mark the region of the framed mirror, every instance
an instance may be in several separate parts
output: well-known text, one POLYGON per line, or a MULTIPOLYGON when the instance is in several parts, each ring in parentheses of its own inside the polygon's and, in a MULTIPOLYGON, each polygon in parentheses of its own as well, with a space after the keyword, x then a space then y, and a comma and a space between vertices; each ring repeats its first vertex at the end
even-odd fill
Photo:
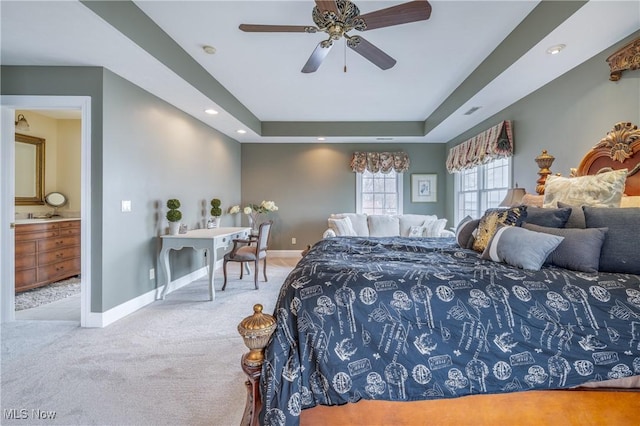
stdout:
POLYGON ((44 186, 45 150, 45 139, 16 133, 15 136, 15 205, 44 205, 44 186))

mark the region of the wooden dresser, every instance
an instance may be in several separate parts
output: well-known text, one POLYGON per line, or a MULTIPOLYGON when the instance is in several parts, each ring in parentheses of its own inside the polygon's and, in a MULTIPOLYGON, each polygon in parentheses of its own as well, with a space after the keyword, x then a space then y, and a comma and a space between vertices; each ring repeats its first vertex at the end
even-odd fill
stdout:
POLYGON ((30 289, 43 286, 50 283, 80 274, 81 270, 80 227, 80 220, 75 219, 71 220, 57 220, 41 223, 15 224, 15 289, 16 293, 30 289))

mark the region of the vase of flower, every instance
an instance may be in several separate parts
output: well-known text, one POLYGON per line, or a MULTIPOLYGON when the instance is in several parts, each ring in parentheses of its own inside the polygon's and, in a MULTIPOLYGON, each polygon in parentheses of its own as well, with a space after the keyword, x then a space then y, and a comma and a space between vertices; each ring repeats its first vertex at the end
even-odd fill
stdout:
MULTIPOLYGON (((252 234, 257 235, 259 231, 259 228, 262 222, 262 215, 277 211, 278 208, 273 201, 262 201, 260 205, 254 204, 250 204, 243 208, 243 213, 247 215, 252 234)), ((240 206, 236 205, 229 209, 229 213, 234 214, 240 212, 240 206)))
POLYGON ((220 199, 215 198, 210 201, 211 207, 210 212, 212 217, 208 220, 207 227, 210 228, 219 228, 220 224, 221 215, 222 215, 221 203, 220 199))

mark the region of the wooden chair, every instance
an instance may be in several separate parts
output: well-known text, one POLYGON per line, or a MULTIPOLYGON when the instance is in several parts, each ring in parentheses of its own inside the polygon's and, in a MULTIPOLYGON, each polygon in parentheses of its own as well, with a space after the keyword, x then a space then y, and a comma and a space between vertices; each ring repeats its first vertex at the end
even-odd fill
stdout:
POLYGON ((259 227, 259 231, 257 236, 250 236, 249 239, 233 239, 234 246, 232 250, 224 256, 223 268, 224 278, 224 283, 222 289, 224 291, 227 284, 227 262, 237 262, 241 263, 240 274, 240 280, 243 276, 243 267, 246 262, 254 262, 254 277, 255 289, 258 289, 258 273, 259 261, 263 259, 263 272, 265 282, 268 281, 266 272, 267 256, 267 248, 270 231, 272 225, 272 221, 263 222, 259 227))

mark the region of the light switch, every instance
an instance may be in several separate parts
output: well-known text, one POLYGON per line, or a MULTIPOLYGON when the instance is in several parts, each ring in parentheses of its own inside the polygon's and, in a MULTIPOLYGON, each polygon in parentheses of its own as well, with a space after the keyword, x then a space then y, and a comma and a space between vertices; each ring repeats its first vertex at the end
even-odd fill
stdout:
POLYGON ((124 212, 131 212, 131 201, 129 200, 122 200, 121 203, 121 211, 124 212))

